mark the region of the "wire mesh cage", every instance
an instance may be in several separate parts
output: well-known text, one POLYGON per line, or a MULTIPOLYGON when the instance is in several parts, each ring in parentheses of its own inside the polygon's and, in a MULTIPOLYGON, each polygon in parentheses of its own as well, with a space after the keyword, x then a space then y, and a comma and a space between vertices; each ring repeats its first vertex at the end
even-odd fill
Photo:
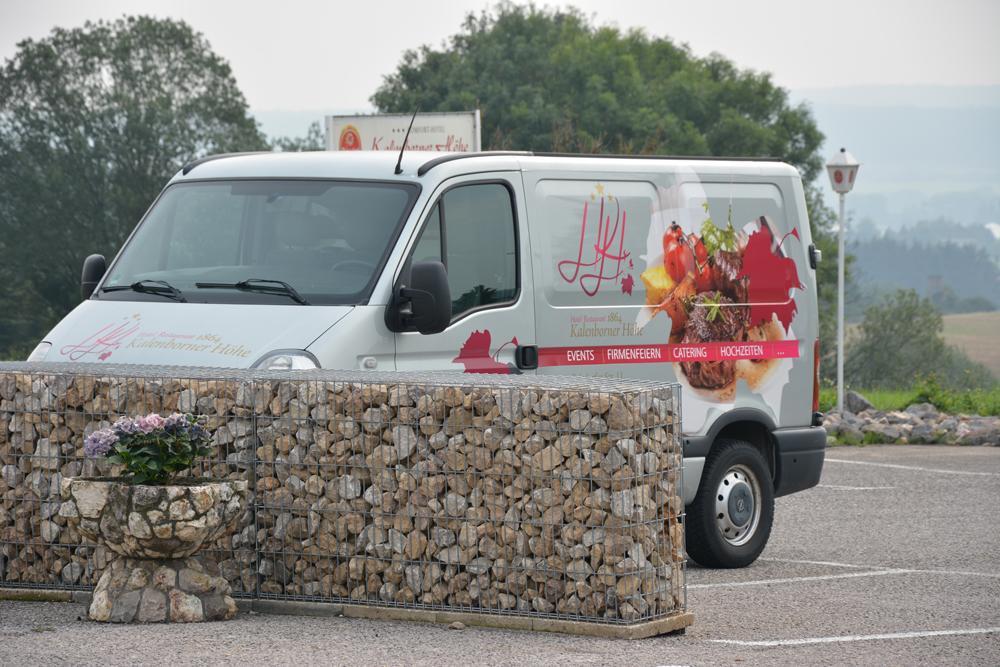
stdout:
POLYGON ((108 462, 83 457, 83 438, 121 416, 180 411, 198 415, 213 437, 213 454, 198 461, 191 475, 249 481, 251 504, 235 533, 202 552, 214 558, 238 597, 323 601, 422 609, 523 615, 620 624, 653 620, 685 610, 679 391, 671 384, 600 379, 427 373, 277 372, 106 365, 0 364, 0 586, 86 589, 92 587, 112 556, 105 547, 86 542, 60 514, 59 488, 62 478, 115 474, 108 462))

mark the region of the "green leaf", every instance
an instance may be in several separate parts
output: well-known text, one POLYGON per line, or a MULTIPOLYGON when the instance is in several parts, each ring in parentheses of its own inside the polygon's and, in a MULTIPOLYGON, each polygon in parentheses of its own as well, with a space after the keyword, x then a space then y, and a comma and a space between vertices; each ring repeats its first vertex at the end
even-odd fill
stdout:
POLYGON ((705 246, 707 254, 711 257, 715 252, 720 250, 732 252, 737 249, 737 242, 735 230, 730 221, 724 229, 717 226, 709 219, 704 222, 700 231, 702 241, 705 246))
POLYGON ((717 292, 712 296, 706 296, 702 302, 703 306, 708 307, 708 312, 706 316, 707 321, 715 321, 720 314, 721 302, 721 294, 717 292))

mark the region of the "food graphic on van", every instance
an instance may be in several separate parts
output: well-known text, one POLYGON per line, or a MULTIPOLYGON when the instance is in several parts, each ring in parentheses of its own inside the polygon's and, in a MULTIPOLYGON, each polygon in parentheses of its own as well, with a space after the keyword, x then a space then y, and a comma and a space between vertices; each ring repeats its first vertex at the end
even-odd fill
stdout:
POLYGON ((500 346, 495 352, 490 352, 492 336, 489 330, 473 331, 462 346, 460 352, 451 362, 463 364, 466 373, 511 374, 520 374, 521 372, 515 365, 504 363, 498 360, 500 352, 509 345, 518 346, 518 339, 514 337, 500 346))
POLYGON ((134 314, 116 322, 108 323, 86 338, 77 343, 64 345, 60 349, 60 354, 72 361, 86 360, 92 355, 96 360, 105 361, 131 336, 140 329, 140 314, 134 314))
POLYGON ((788 338, 797 307, 789 291, 803 288, 793 260, 785 256, 780 248, 789 235, 799 238, 795 229, 778 242, 765 215, 737 231, 729 220, 725 227, 719 227, 710 219, 706 219, 698 233, 685 231, 673 221, 662 234, 660 253, 653 249, 648 254, 648 268, 639 276, 645 288, 646 306, 640 317, 644 324, 662 312, 669 318, 671 350, 678 376, 702 397, 719 402, 732 401, 737 381, 744 379, 751 390, 758 390, 773 376, 781 360, 798 356, 797 341, 788 338))
POLYGON ((556 267, 560 276, 566 283, 578 283, 582 291, 589 297, 594 297, 606 282, 620 284, 622 293, 630 295, 635 281, 627 271, 634 268, 630 252, 625 249, 626 212, 617 198, 606 192, 603 184, 597 182, 588 202, 584 200, 575 258, 560 261, 556 267), (588 234, 589 229, 595 229, 596 222, 596 230, 592 235, 588 234))

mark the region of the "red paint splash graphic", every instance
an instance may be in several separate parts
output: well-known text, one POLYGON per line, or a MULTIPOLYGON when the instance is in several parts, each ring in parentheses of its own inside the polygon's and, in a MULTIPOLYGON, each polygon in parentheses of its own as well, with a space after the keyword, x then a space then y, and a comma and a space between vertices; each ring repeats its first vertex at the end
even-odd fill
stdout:
MULTIPOLYGON (((787 332, 797 310, 796 302, 790 296, 790 290, 794 288, 800 289, 804 287, 798 276, 794 260, 781 254, 779 250, 787 235, 775 247, 773 235, 765 220, 761 217, 759 229, 750 235, 743 257, 742 269, 737 277, 748 277, 747 289, 750 306, 750 325, 755 326, 769 322, 775 315, 787 332)), ((789 234, 799 239, 796 229, 789 234)))
POLYGON ((621 282, 621 290, 623 294, 632 295, 634 284, 634 280, 630 274, 624 277, 621 282))
POLYGON ((516 346, 519 344, 516 337, 500 346, 492 355, 490 351, 492 337, 489 330, 476 331, 472 332, 462 347, 458 355, 451 361, 464 365, 466 373, 515 374, 521 373, 515 366, 499 362, 497 358, 502 349, 508 345, 516 346))

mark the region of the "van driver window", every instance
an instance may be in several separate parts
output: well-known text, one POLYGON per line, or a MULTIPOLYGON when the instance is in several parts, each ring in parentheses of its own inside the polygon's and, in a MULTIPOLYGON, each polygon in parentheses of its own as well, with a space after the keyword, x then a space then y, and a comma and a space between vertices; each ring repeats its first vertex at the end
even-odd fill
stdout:
POLYGON ((508 189, 500 184, 476 184, 450 189, 435 207, 422 232, 413 253, 412 261, 440 260, 445 264, 452 298, 452 319, 479 307, 510 302, 516 297, 518 288, 515 224, 512 199, 508 189))

